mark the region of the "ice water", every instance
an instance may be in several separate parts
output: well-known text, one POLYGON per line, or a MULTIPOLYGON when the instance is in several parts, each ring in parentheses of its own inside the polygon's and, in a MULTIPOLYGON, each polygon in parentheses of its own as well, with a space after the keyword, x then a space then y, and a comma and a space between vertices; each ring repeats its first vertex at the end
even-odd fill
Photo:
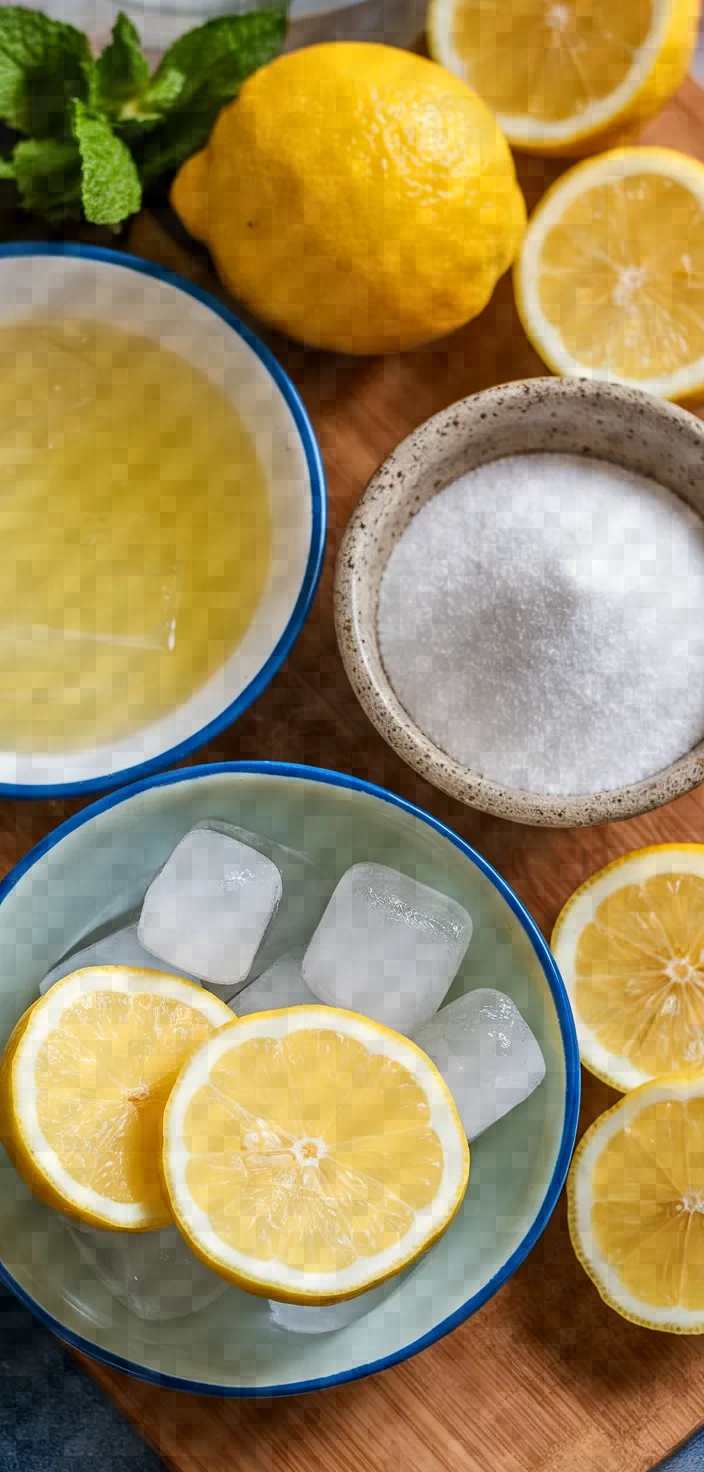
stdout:
POLYGON ((545 1077, 545 1064, 541 1049, 530 1028, 511 999, 495 989, 482 988, 465 995, 445 1007, 413 1033, 413 1039, 437 1066, 452 1093, 469 1140, 474 1139, 531 1094, 545 1077))
POLYGON ((98 1229, 64 1219, 66 1227, 82 1258, 112 1295, 141 1319, 154 1320, 172 1319, 193 1313, 213 1303, 227 1291, 228 1284, 195 1258, 175 1226, 144 1233, 128 1233, 98 1229))
MULTIPOLYGON (((41 996, 56 982, 82 968, 103 965, 120 965, 151 969, 164 969, 151 953, 145 950, 139 942, 136 923, 124 926, 62 959, 44 978, 40 984, 39 991, 41 996)), ((196 978, 178 968, 169 967, 169 971, 196 982, 196 978)))
POLYGON ((282 878, 274 863, 255 849, 216 829, 199 826, 185 835, 150 886, 144 900, 138 928, 139 943, 165 964, 180 967, 206 982, 231 991, 246 978, 263 937, 277 909, 282 895, 282 878))
POLYGON ((294 1006, 318 1004, 318 1000, 306 985, 301 972, 302 952, 298 951, 284 956, 236 995, 231 1002, 232 1009, 239 1018, 259 1012, 294 1006))
POLYGON ((472 921, 466 910, 456 901, 406 875, 377 863, 361 863, 348 870, 339 882, 305 954, 302 968, 304 981, 322 1002, 360 1012, 403 1033, 410 1033, 438 1009, 457 972, 471 939, 472 921))

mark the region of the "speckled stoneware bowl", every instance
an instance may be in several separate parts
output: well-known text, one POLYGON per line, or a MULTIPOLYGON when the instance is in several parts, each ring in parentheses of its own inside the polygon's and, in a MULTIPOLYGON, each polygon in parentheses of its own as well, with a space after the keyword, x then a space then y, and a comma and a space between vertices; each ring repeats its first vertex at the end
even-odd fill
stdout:
POLYGON ((338 557, 335 594, 337 636, 346 671, 362 706, 377 729, 407 763, 436 786, 469 805, 502 817, 538 826, 588 825, 628 818, 666 804, 704 781, 704 741, 657 775, 633 785, 585 796, 544 796, 504 786, 451 759, 418 728, 398 700, 384 672, 377 640, 377 611, 380 580, 394 544, 423 505, 451 482, 479 465, 517 452, 559 452, 600 458, 658 481, 704 515, 704 425, 688 412, 641 392, 595 381, 543 378, 502 385, 461 401, 432 418, 401 443, 373 477, 348 526, 338 557))

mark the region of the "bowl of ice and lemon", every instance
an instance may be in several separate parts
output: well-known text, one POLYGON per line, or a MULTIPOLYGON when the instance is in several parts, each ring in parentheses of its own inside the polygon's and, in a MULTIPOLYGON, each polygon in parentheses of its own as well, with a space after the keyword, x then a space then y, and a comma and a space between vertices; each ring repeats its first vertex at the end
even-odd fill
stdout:
POLYGON ((563 1184, 574 1139, 579 1090, 576 1040, 565 992, 547 947, 515 896, 484 860, 423 812, 358 780, 313 769, 266 764, 198 768, 153 779, 96 804, 62 827, 7 878, 0 901, 1 1134, 0 1269, 8 1282, 65 1340, 104 1360, 176 1385, 226 1393, 281 1393, 356 1377, 413 1353, 472 1314, 514 1269, 539 1235, 563 1184))

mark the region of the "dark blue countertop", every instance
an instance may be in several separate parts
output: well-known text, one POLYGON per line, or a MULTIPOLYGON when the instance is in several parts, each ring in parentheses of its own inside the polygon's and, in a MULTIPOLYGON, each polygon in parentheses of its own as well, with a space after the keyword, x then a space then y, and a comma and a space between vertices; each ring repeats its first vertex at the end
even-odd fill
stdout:
POLYGON ((672 1452, 654 1468, 652 1472, 704 1472, 704 1430, 703 1428, 672 1452))
POLYGON ((69 1353, 12 1295, 0 1288, 0 1472, 132 1472, 163 1472, 163 1464, 69 1353))

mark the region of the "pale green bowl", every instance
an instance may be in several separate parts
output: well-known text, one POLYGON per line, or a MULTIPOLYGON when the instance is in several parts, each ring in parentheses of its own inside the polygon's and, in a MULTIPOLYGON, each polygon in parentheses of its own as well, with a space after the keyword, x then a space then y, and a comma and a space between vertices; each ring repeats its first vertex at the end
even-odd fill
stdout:
MULTIPOLYGON (((579 1059, 568 999, 547 945, 512 891, 484 859, 432 818, 381 789, 336 773, 280 764, 229 764, 159 774, 94 804, 56 830, 14 869, 0 888, 0 1048, 53 963, 99 926, 138 907, 149 883, 183 834, 199 819, 220 817, 302 851, 319 862, 332 890, 344 870, 363 859, 398 867, 463 902, 474 919, 474 936, 450 996, 485 985, 496 987, 512 996, 539 1040, 548 1066, 545 1080, 532 1097, 473 1144, 470 1182, 464 1205, 448 1232, 367 1318, 331 1335, 290 1335, 269 1325, 266 1304, 232 1288, 211 1307, 179 1320, 145 1323, 116 1302, 81 1261, 59 1218, 31 1196, 0 1150, 0 1276, 41 1320, 68 1342, 91 1356, 145 1379, 202 1393, 249 1396, 294 1393, 355 1379, 409 1357, 458 1325, 486 1301, 514 1271, 543 1230, 564 1182, 574 1141, 579 1101, 579 1059)), ((310 931, 320 917, 320 889, 311 904, 310 931)))

